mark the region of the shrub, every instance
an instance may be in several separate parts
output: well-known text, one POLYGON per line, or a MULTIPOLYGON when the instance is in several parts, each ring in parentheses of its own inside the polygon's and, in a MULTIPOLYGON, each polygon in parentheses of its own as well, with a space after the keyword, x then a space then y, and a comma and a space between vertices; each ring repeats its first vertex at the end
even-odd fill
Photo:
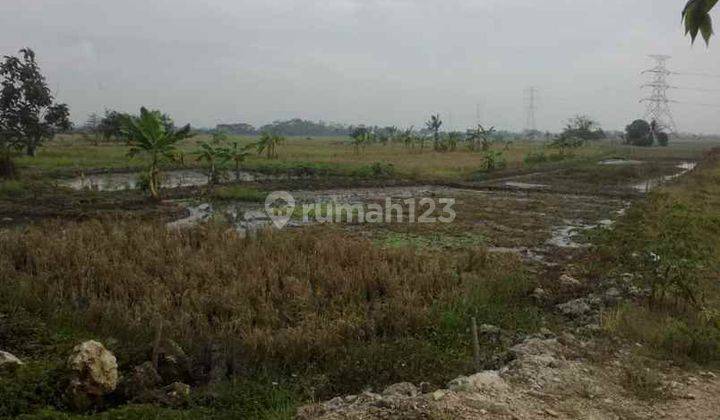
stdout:
POLYGON ((21 197, 28 193, 28 191, 25 184, 19 181, 13 180, 8 180, 4 181, 0 181, 0 198, 16 198, 21 197))

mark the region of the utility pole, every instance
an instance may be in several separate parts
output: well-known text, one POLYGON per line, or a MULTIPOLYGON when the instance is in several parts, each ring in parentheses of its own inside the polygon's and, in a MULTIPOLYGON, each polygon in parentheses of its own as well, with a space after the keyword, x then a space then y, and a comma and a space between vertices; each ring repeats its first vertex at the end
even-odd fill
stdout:
POLYGON ((526 118, 525 131, 537 131, 535 114, 537 107, 537 97, 538 89, 534 87, 530 87, 525 90, 526 108, 526 118))
POLYGON ((646 109, 645 118, 650 122, 655 121, 657 125, 661 130, 665 129, 671 133, 676 133, 677 129, 669 105, 673 101, 668 99, 667 95, 667 91, 673 87, 667 83, 667 78, 672 72, 667 69, 667 61, 672 57, 665 55, 650 55, 649 57, 655 61, 655 66, 642 72, 643 75, 650 75, 651 79, 649 83, 643 84, 642 89, 649 88, 651 91, 650 95, 641 99, 640 102, 646 104, 646 109))

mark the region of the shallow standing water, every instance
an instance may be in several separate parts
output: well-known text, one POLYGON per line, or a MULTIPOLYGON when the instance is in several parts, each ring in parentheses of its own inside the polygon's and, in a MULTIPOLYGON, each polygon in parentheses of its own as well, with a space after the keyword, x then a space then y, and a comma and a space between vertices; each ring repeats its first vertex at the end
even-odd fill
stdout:
MULTIPOLYGON (((82 175, 71 179, 59 181, 59 185, 78 190, 109 191, 116 191, 139 188, 139 186, 142 174, 138 172, 131 172, 127 173, 106 173, 102 174, 82 175)), ((174 188, 206 185, 208 182, 208 177, 207 173, 200 170, 189 170, 175 170, 163 172, 163 179, 160 185, 164 188, 174 188)), ((234 172, 225 174, 228 180, 235 181, 250 182, 260 180, 274 179, 278 177, 244 171, 237 174, 234 172)))
POLYGON ((662 185, 667 182, 677 178, 693 170, 697 166, 697 162, 682 162, 675 167, 681 170, 674 174, 647 180, 633 185, 633 189, 640 192, 645 193, 662 185))

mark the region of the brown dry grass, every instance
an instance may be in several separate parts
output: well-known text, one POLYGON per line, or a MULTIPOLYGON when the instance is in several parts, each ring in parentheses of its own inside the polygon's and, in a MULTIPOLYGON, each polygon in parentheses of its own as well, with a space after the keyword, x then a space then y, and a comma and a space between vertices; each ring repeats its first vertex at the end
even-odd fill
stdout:
POLYGON ((463 366, 465 321, 471 314, 490 314, 482 321, 513 323, 513 312, 523 312, 521 301, 531 288, 513 257, 485 255, 481 250, 471 252, 472 258, 428 254, 420 255, 409 249, 382 250, 368 242, 321 229, 260 235, 257 239, 242 239, 214 224, 183 232, 169 232, 159 223, 91 221, 80 223, 50 223, 23 231, 6 233, 0 245, 0 306, 22 308, 54 323, 71 324, 101 338, 115 337, 121 344, 115 347, 124 363, 137 363, 147 354, 158 320, 162 318, 164 335, 176 341, 198 360, 210 344, 222 347, 229 361, 239 361, 244 374, 265 368, 298 370, 330 364, 350 374, 368 374, 367 368, 379 372, 380 378, 358 377, 346 383, 372 383, 399 379, 410 367, 425 371, 445 359, 419 348, 434 341, 455 358, 456 370, 463 366), (399 355, 404 359, 421 358, 400 369, 401 361, 389 359, 372 360, 373 351, 399 355), (371 360, 373 365, 356 364, 349 356, 363 347, 370 350, 361 360, 371 360), (442 322, 456 329, 447 332, 441 328, 442 322), (496 309, 504 314, 491 320, 496 309))

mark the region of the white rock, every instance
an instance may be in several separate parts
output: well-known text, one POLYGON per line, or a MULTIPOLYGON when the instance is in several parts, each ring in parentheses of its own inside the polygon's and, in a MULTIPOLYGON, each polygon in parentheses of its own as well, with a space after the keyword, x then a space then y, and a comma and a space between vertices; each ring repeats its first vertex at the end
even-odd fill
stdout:
POLYGON ((560 276, 559 281, 562 286, 567 287, 577 287, 581 285, 581 282, 575 278, 567 274, 564 274, 560 276))
POLYGON ((454 391, 477 392, 500 392, 508 390, 508 384, 499 375, 498 371, 485 371, 469 376, 461 376, 448 383, 448 388, 454 391))
POLYGON ((83 343, 75 347, 68 359, 67 363, 68 367, 73 373, 73 377, 68 391, 75 397, 74 400, 79 401, 83 396, 91 399, 102 396, 115 390, 118 383, 118 378, 117 361, 114 355, 100 343, 96 341, 91 340, 83 343))
POLYGON ((397 383, 389 386, 381 393, 384 395, 389 396, 393 395, 398 396, 406 396, 410 397, 417 396, 419 393, 418 388, 414 384, 407 382, 403 382, 401 383, 397 383))
POLYGON ((21 360, 12 354, 4 351, 0 351, 0 370, 13 370, 24 363, 21 360))
POLYGON ((591 309, 587 302, 583 299, 576 299, 556 306, 564 315, 569 316, 576 317, 581 316, 591 311, 591 309))

